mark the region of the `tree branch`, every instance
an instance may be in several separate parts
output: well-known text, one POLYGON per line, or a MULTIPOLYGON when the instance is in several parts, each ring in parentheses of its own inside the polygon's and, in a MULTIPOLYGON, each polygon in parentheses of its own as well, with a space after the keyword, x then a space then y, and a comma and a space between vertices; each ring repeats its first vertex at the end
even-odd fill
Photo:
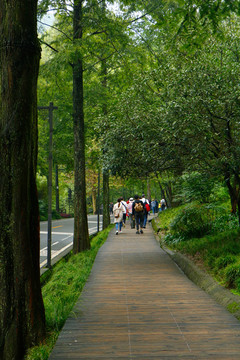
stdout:
POLYGON ((55 52, 58 52, 56 53, 60 52, 54 48, 50 45, 44 41, 40 39, 40 42, 48 47, 55 52))
POLYGON ((116 53, 115 51, 111 53, 111 54, 104 58, 101 58, 101 59, 97 61, 93 64, 88 67, 83 69, 83 71, 85 71, 93 67, 104 60, 106 60, 112 56, 112 55, 116 53))
POLYGON ((50 25, 39 20, 38 21, 38 22, 55 30, 56 30, 61 33, 65 36, 66 36, 66 38, 72 41, 72 39, 65 33, 59 29, 54 26, 50 25))
POLYGON ((148 15, 149 15, 158 8, 162 5, 161 3, 155 7, 154 8, 149 10, 149 11, 142 15, 126 23, 131 24, 147 16, 148 15))

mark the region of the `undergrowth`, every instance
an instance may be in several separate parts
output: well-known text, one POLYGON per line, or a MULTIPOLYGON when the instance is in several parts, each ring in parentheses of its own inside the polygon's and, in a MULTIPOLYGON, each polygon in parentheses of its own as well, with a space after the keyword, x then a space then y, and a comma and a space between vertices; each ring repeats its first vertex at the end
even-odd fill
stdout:
POLYGON ((221 284, 230 289, 234 289, 238 294, 240 291, 240 231, 237 216, 230 214, 227 208, 223 206, 216 206, 213 204, 204 205, 190 204, 174 209, 170 209, 159 214, 158 218, 153 225, 156 232, 161 233, 161 242, 169 247, 178 251, 188 256, 199 264, 201 263, 207 271, 211 273, 221 284))

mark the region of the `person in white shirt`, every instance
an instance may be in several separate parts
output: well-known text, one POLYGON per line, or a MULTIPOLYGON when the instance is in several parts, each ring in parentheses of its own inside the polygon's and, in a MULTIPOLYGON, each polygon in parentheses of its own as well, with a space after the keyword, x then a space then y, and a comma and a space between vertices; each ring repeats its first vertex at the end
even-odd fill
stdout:
POLYGON ((160 210, 163 211, 164 211, 166 207, 166 203, 165 199, 161 199, 160 204, 161 202, 161 206, 160 210))
POLYGON ((122 203, 124 207, 123 218, 123 226, 125 226, 126 219, 127 209, 127 205, 126 200, 125 202, 123 197, 121 197, 121 203, 122 203))
POLYGON ((114 217, 114 221, 116 228, 116 234, 117 236, 120 231, 121 233, 122 223, 124 209, 124 205, 121 202, 121 198, 120 197, 115 205, 114 203, 113 211, 114 217))
MULTIPOLYGON (((146 228, 147 219, 148 215, 148 213, 145 207, 144 214, 143 228, 146 228)), ((142 194, 141 201, 145 204, 146 202, 149 206, 149 202, 148 199, 145 198, 145 194, 142 194)))

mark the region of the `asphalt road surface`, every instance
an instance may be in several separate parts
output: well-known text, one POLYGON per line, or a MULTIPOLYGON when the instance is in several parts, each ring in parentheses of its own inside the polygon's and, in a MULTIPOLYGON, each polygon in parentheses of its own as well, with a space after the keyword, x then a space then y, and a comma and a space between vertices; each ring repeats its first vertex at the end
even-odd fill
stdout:
MULTIPOLYGON (((53 260, 58 257, 70 250, 72 246, 73 242, 74 222, 74 218, 66 218, 68 219, 52 220, 52 236, 51 259, 53 260)), ((40 269, 47 265, 47 233, 48 225, 47 221, 40 223, 40 269)), ((88 218, 89 233, 90 235, 97 232, 97 215, 89 215, 88 218)), ((100 231, 102 228, 102 216, 100 216, 100 231)))

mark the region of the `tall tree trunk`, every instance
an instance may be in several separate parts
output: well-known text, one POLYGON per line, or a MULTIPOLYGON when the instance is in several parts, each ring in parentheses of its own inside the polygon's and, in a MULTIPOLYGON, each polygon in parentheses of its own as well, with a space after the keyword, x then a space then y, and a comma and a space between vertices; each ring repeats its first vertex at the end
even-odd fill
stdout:
POLYGON ((240 227, 240 196, 238 199, 238 224, 240 227))
POLYGON ((151 189, 150 180, 151 179, 147 178, 147 197, 150 201, 151 197, 151 189))
POLYGON ((97 193, 96 188, 92 188, 92 200, 93 214, 97 214, 97 193))
POLYGON ((230 197, 232 210, 230 211, 234 214, 236 214, 237 210, 238 200, 238 192, 236 186, 236 181, 234 180, 233 186, 231 183, 231 177, 229 172, 228 171, 225 175, 225 181, 228 188, 228 190, 230 197))
POLYGON ((167 207, 169 206, 168 203, 167 197, 166 197, 164 189, 162 186, 161 181, 160 183, 159 177, 157 173, 155 173, 155 174, 157 178, 158 183, 161 191, 161 195, 163 199, 164 198, 166 202, 167 207))
POLYGON ((36 344, 43 339, 45 332, 45 317, 40 284, 39 250, 40 246, 38 201, 36 185, 37 139, 37 98, 36 94, 40 52, 40 48, 37 36, 37 0, 19 0, 9 1, 1 0, 0 7, 1 86, 0 117, 0 248, 0 360, 18 360, 23 359, 26 349, 36 344))
MULTIPOLYGON (((103 169, 103 224, 103 229, 107 228, 109 226, 110 222, 109 201, 109 173, 108 169, 103 169)), ((106 61, 104 58, 104 54, 102 55, 103 57, 101 62, 102 70, 102 84, 104 96, 103 97, 104 100, 103 105, 103 113, 106 119, 107 117, 107 98, 106 94, 107 90, 107 66, 106 61)), ((103 0, 102 3, 102 10, 103 16, 105 15, 106 5, 105 0, 103 0)), ((103 154, 107 152, 107 150, 104 146, 103 150, 103 154)), ((107 131, 108 126, 106 125, 106 127, 105 131, 107 131)), ((106 123, 107 124, 107 120, 106 123)))
POLYGON ((109 226, 110 222, 109 202, 109 171, 107 170, 103 170, 103 229, 107 228, 109 226))
MULTIPOLYGON (((90 248, 90 243, 88 229, 87 215, 86 192, 85 167, 85 142, 84 121, 83 98, 83 73, 82 56, 78 50, 76 50, 75 59, 73 66, 73 103, 74 137, 74 168, 75 172, 74 195, 74 236, 73 249, 75 254, 90 248)), ((74 43, 82 39, 82 6, 83 0, 75 0, 74 3, 73 29, 74 33, 73 37, 74 43)))
POLYGON ((166 186, 166 191, 167 197, 168 207, 171 208, 172 206, 172 185, 170 181, 169 181, 166 186))

